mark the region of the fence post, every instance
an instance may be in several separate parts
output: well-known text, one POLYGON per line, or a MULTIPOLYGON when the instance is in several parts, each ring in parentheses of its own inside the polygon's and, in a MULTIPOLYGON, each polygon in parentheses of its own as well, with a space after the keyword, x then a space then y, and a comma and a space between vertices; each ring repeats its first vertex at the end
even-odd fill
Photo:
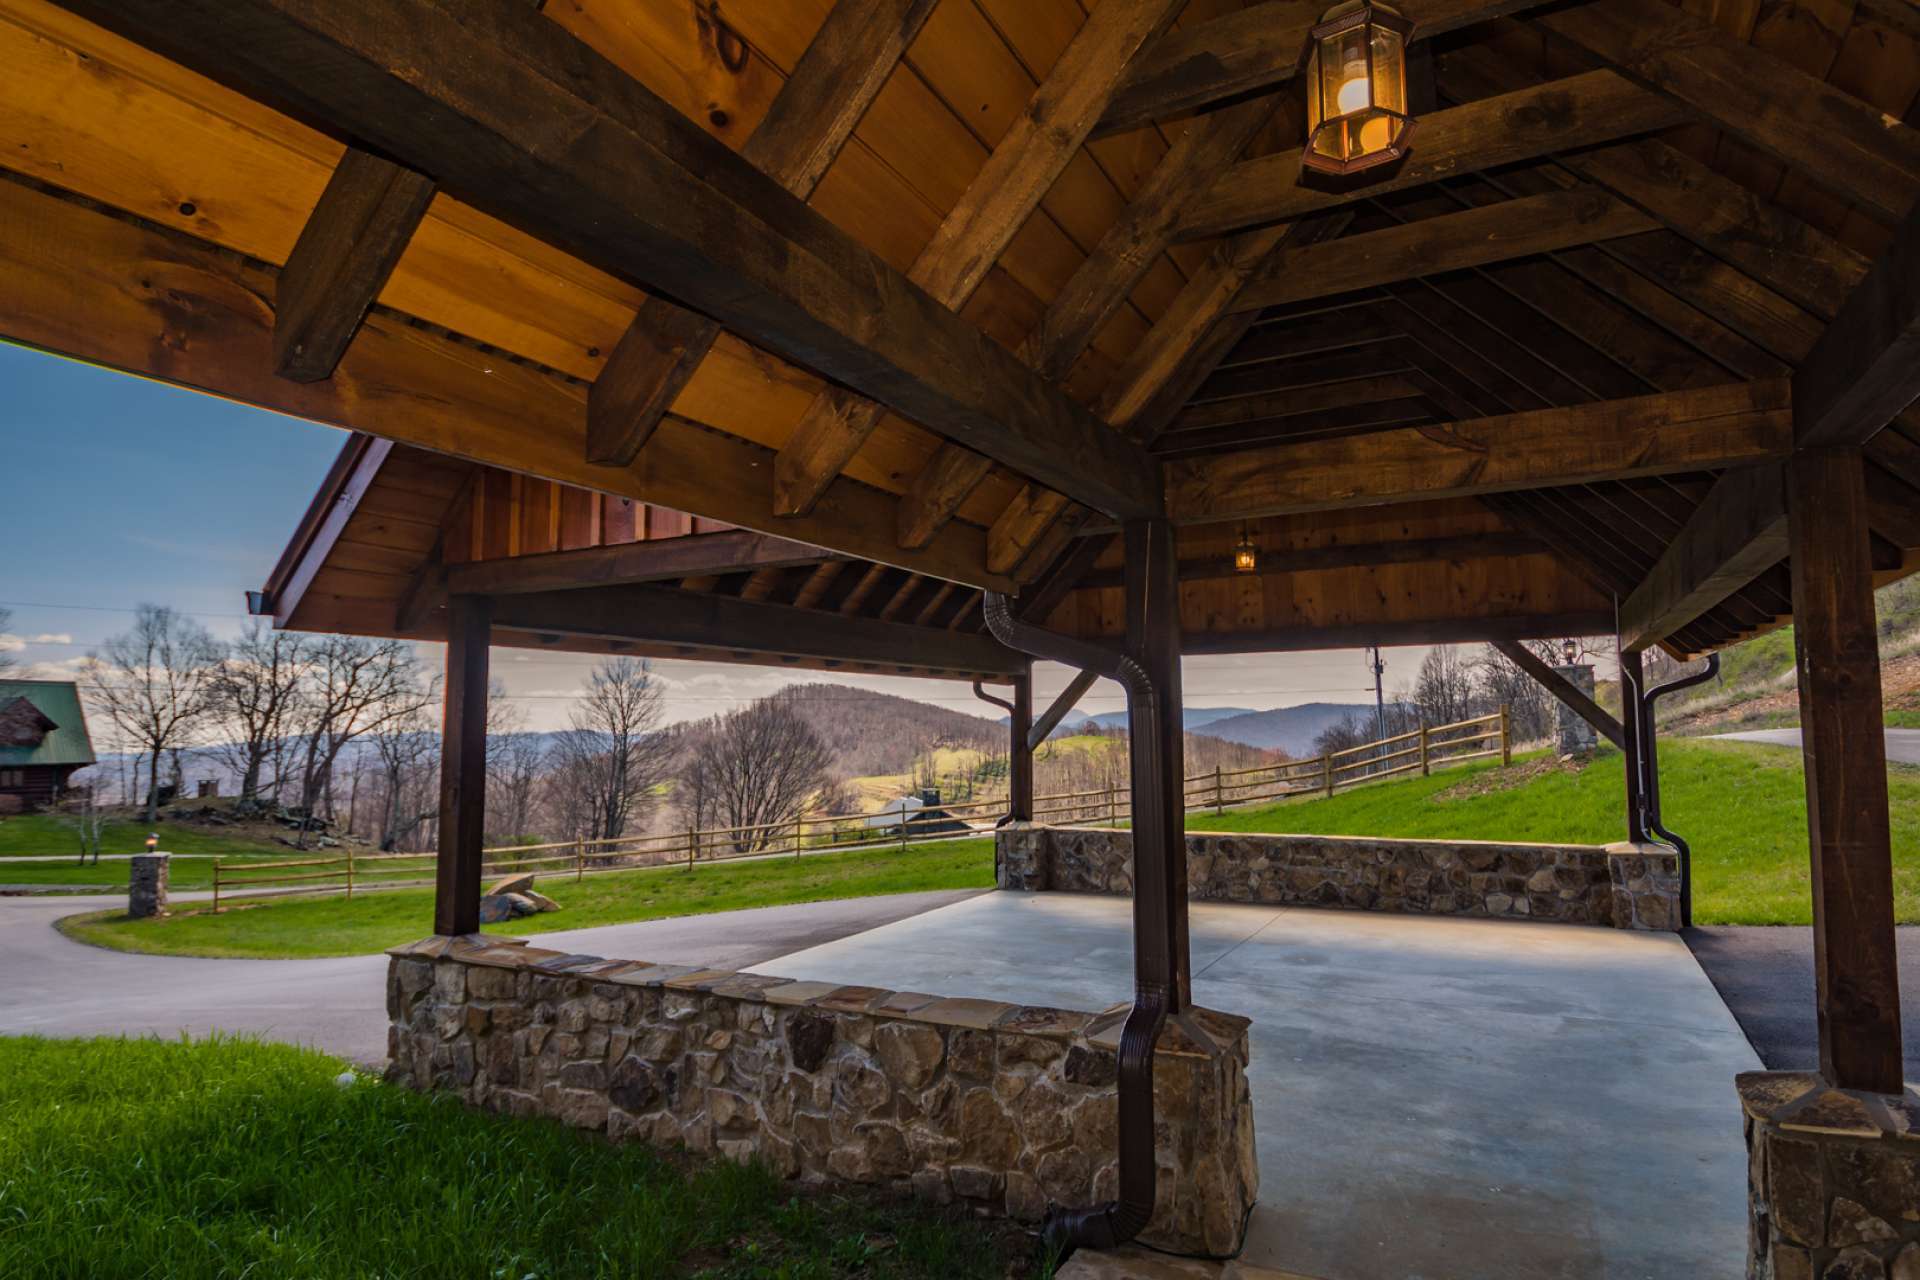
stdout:
POLYGON ((212 912, 216 914, 219 912, 220 882, 222 866, 222 860, 216 859, 213 865, 213 883, 211 907, 212 912))
POLYGON ((1224 813, 1223 775, 1221 766, 1217 764, 1215 772, 1215 800, 1216 816, 1224 813))
POLYGON ((1423 776, 1430 776, 1429 736, 1427 727, 1423 722, 1419 729, 1419 762, 1423 776))
POLYGON ((1510 709, 1508 704, 1502 704, 1500 708, 1500 721, 1499 725, 1502 760, 1503 766, 1511 765, 1510 709))
POLYGON ((688 870, 692 869, 697 856, 698 846, 698 834, 696 829, 688 828, 688 870))
POLYGON ((1328 751, 1322 758, 1325 795, 1330 799, 1334 794, 1334 780, 1332 760, 1332 752, 1328 751))
POLYGON ((803 817, 799 814, 795 814, 793 838, 794 846, 794 855, 797 859, 801 854, 803 831, 803 817))
POLYGON ((355 869, 354 852, 352 846, 348 844, 346 858, 347 863, 346 880, 346 900, 351 901, 354 888, 354 873, 355 869))
POLYGON ((576 883, 583 881, 586 852, 584 840, 578 840, 575 845, 576 861, 576 883))
POLYGON ((1117 825, 1117 808, 1118 788, 1117 784, 1109 787, 1107 794, 1108 802, 1108 819, 1110 827, 1117 825))

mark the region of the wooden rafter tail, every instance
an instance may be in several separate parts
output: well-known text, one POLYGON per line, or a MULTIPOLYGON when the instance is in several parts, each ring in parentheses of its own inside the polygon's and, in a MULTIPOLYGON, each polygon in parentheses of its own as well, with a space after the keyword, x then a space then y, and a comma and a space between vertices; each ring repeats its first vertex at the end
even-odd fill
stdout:
MULTIPOLYGON (((928 18, 937 0, 838 0, 742 151, 745 158, 800 199, 808 199, 928 18)), ((659 296, 649 296, 613 351, 589 394, 588 460, 611 467, 630 464, 718 338, 720 325, 659 296)))
POLYGON ((325 25, 304 23, 292 0, 239 0, 214 6, 155 0, 72 0, 73 7, 143 45, 373 145, 402 163, 429 166, 437 180, 479 209, 620 277, 645 283, 711 316, 750 342, 790 357, 1018 470, 1116 515, 1146 515, 1158 508, 1146 456, 848 235, 559 26, 504 0, 444 6, 424 0, 372 0, 339 9, 325 25), (597 139, 593 149, 565 145, 585 128, 597 139))
MULTIPOLYGON (((963 307, 1083 143, 1132 55, 1173 21, 1180 0, 1113 0, 1096 8, 1036 90, 1026 109, 998 142, 956 206, 949 211, 906 275, 936 303, 956 312, 963 307)), ((878 427, 887 407, 871 398, 834 387, 815 398, 781 451, 773 472, 773 504, 777 515, 804 515, 878 427)))

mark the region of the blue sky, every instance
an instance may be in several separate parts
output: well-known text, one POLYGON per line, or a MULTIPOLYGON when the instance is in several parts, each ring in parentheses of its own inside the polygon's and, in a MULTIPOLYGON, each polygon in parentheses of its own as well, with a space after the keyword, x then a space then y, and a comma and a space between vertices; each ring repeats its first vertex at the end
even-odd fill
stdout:
MULTIPOLYGON (((0 605, 13 611, 1 644, 40 675, 57 676, 126 625, 135 604, 151 601, 194 614, 218 636, 231 636, 245 625, 243 592, 261 586, 345 437, 337 430, 0 343, 0 488, 7 551, 0 553, 0 605)), ((1361 701, 1371 697, 1359 652, 1188 659, 1185 684, 1190 705, 1264 708, 1318 700, 1361 701)), ((836 678, 820 674, 712 663, 662 662, 672 719, 703 717, 797 681, 836 678)), ((533 728, 557 728, 591 663, 551 653, 496 651, 493 665, 533 728)), ((841 677, 849 682, 996 716, 997 710, 975 702, 964 684, 922 680, 841 677)), ((1388 650, 1388 684, 1409 682, 1425 650, 1388 650)), ((1105 681, 1079 704, 1088 713, 1121 708, 1124 698, 1105 681)), ((1036 673, 1037 697, 1050 698, 1071 674, 1044 664, 1036 673)))

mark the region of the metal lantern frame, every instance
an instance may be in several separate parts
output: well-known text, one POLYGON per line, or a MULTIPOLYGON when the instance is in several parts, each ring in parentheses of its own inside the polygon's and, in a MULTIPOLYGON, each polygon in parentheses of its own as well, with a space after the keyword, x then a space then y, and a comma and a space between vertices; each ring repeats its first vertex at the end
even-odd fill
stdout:
POLYGON ((1257 571, 1258 563, 1258 548, 1254 543, 1247 528, 1243 525, 1240 538, 1233 551, 1233 567, 1237 573, 1252 573, 1257 571))
POLYGON ((1348 175, 1397 161, 1407 155, 1416 122, 1407 111, 1384 107, 1375 102, 1378 79, 1372 30, 1381 27, 1398 35, 1403 105, 1407 89, 1406 52, 1414 24, 1390 6, 1374 3, 1361 3, 1343 13, 1344 5, 1334 7, 1321 23, 1311 28, 1300 66, 1309 94, 1310 129, 1303 150, 1302 167, 1329 175, 1348 175), (1319 64, 1323 53, 1342 37, 1361 27, 1367 30, 1360 47, 1364 50, 1369 104, 1356 111, 1340 113, 1328 111, 1338 104, 1326 101, 1324 74, 1319 64), (1315 143, 1328 129, 1339 128, 1361 115, 1389 120, 1394 126, 1388 145, 1344 160, 1317 150, 1315 143), (1312 104, 1317 98, 1321 115, 1317 123, 1311 119, 1312 104))

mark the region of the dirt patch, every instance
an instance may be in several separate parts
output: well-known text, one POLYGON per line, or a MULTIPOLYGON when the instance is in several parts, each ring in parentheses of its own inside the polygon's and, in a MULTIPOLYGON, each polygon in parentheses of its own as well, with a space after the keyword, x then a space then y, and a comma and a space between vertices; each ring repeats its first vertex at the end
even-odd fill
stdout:
POLYGON ((1449 803, 1520 788, 1552 774, 1577 774, 1591 761, 1591 757, 1555 757, 1549 756, 1528 761, 1524 763, 1487 771, 1466 778, 1434 794, 1430 799, 1439 803, 1449 803))
MULTIPOLYGON (((1678 716, 1662 725, 1663 730, 1692 735, 1700 735, 1763 728, 1790 727, 1799 724, 1799 705, 1797 689, 1789 687, 1719 707, 1703 713, 1678 716)), ((1882 666, 1883 707, 1889 711, 1920 711, 1920 651, 1884 660, 1882 666)))

